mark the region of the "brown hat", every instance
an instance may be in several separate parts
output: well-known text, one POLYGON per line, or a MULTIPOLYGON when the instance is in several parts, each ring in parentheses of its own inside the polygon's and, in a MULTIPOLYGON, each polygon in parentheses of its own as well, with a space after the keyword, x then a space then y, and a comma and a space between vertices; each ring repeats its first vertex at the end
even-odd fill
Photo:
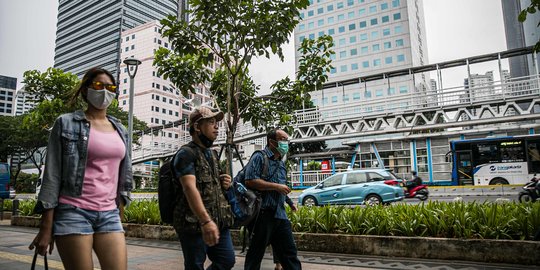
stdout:
POLYGON ((189 127, 193 126, 193 124, 202 119, 216 118, 217 121, 221 121, 224 117, 224 113, 219 110, 220 109, 213 108, 206 106, 201 106, 197 108, 196 108, 190 113, 189 118, 189 127))

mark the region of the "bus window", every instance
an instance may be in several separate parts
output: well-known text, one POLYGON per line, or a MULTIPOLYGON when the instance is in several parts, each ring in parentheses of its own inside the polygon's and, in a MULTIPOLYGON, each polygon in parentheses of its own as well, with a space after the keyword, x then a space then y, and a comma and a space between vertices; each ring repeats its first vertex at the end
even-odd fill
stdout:
POLYGON ((499 158, 498 153, 499 153, 497 144, 495 143, 486 143, 484 144, 477 144, 476 146, 474 158, 475 163, 474 165, 476 166, 487 163, 495 163, 499 162, 499 158))
POLYGON ((524 155, 523 142, 521 141, 507 141, 505 142, 500 142, 501 163, 502 162, 523 162, 525 159, 524 155))
POLYGON ((540 145, 540 141, 529 141, 527 145, 527 153, 529 164, 529 173, 533 174, 534 173, 540 173, 540 151, 539 153, 540 145))

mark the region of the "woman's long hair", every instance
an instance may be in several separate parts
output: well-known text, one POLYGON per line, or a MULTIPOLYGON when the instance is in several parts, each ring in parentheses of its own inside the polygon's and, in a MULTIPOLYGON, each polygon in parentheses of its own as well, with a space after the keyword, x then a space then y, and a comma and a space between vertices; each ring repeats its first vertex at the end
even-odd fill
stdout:
POLYGON ((96 77, 102 74, 106 74, 116 86, 116 82, 113 75, 108 71, 100 67, 93 67, 87 71, 83 77, 81 82, 80 84, 72 96, 69 102, 70 106, 75 106, 80 95, 82 98, 86 103, 88 102, 86 96, 82 92, 86 89, 92 85, 92 83, 96 77))

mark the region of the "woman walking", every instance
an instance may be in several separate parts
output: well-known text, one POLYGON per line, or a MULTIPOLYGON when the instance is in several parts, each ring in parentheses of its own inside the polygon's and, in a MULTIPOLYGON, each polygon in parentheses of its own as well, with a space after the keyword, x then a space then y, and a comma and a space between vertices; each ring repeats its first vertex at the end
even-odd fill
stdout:
POLYGON ((130 202, 129 193, 132 187, 131 154, 127 149, 127 133, 119 120, 106 114, 108 107, 116 97, 117 86, 111 73, 101 68, 92 68, 84 76, 80 85, 71 100, 75 104, 80 96, 88 105, 85 111, 80 110, 62 115, 56 119, 49 138, 46 163, 40 191, 35 211, 42 214, 39 232, 29 247, 42 255, 52 252, 55 241, 65 269, 93 269, 92 250, 96 253, 102 269, 127 269, 127 253, 124 233, 121 222, 121 211, 130 202))

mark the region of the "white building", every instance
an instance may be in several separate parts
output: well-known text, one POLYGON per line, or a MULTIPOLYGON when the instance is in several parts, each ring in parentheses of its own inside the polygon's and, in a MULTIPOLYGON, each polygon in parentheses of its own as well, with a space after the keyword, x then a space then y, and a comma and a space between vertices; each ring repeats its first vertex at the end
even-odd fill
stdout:
POLYGON ((21 115, 27 113, 36 106, 36 105, 34 101, 32 101, 32 95, 26 92, 24 86, 16 92, 15 109, 14 115, 16 116, 21 115))
MULTIPOLYGON (((334 48, 335 54, 331 56, 333 68, 330 72, 328 82, 335 82, 354 79, 384 72, 428 64, 422 0, 382 0, 376 1, 354 0, 312 0, 310 6, 300 14, 302 20, 295 30, 295 47, 299 48, 302 40, 306 38, 313 39, 324 34, 332 36, 335 44, 334 48)), ((415 93, 426 93, 429 88, 429 74, 418 74, 413 81, 409 75, 385 80, 340 86, 311 93, 314 106, 329 106, 352 102, 368 101, 402 95, 411 95, 415 93)), ((296 68, 302 54, 296 51, 296 68)))

